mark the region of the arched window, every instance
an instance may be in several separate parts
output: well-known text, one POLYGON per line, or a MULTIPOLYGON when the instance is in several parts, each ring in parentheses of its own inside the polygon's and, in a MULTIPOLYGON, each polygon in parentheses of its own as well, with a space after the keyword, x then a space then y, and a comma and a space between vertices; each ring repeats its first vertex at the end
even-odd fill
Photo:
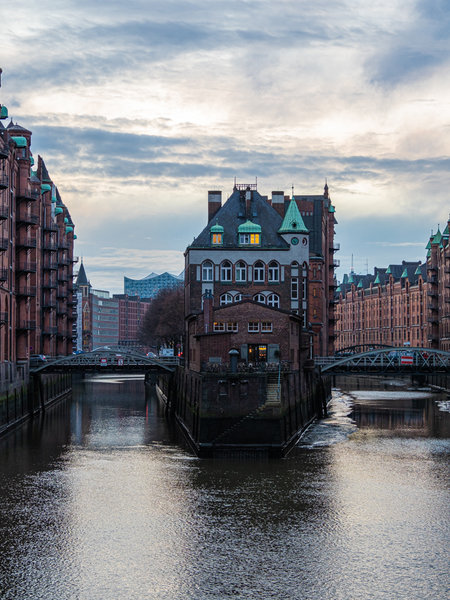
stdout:
POLYGON ((268 281, 271 282, 279 282, 279 266, 277 262, 273 261, 269 263, 268 270, 268 281))
POLYGON ((259 303, 265 304, 266 302, 266 298, 264 294, 258 293, 260 294, 256 294, 253 298, 253 300, 259 303))
POLYGON ((238 261, 240 262, 236 263, 235 270, 235 278, 236 282, 245 282, 247 279, 247 269, 246 265, 247 264, 242 261, 238 261))
POLYGON ((224 261, 221 265, 221 281, 226 282, 228 282, 232 280, 232 266, 230 262, 231 261, 224 261))
POLYGON ((259 261, 257 261, 254 266, 254 281, 257 282, 264 282, 265 280, 265 267, 263 262, 259 261))
POLYGON ((207 261, 203 263, 202 268, 202 280, 208 282, 214 281, 213 280, 213 265, 211 261, 207 261))
POLYGON ((240 302, 242 299, 242 295, 243 294, 239 293, 234 296, 234 302, 240 302))
POLYGON ((230 304, 233 302, 233 298, 231 294, 227 293, 225 293, 220 296, 220 304, 221 306, 225 305, 230 304))
POLYGON ((276 294, 270 294, 267 299, 267 304, 272 307, 277 308, 279 308, 279 296, 276 294))

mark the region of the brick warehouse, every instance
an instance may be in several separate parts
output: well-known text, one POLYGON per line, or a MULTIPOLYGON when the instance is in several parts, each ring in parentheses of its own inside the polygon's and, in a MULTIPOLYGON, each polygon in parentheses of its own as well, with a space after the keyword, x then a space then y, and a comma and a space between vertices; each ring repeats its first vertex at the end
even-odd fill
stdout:
MULTIPOLYGON (((43 354, 53 356, 70 354, 72 350, 73 297, 72 283, 74 226, 68 210, 62 201, 56 185, 52 181, 43 160, 39 155, 36 166, 31 150, 31 132, 11 120, 6 129, 0 121, 0 355, 1 380, 3 388, 26 376, 29 357, 33 354, 43 354)), ((7 116, 6 107, 1 106, 2 115, 7 116)))
POLYGON ((426 262, 402 262, 401 266, 392 264, 385 268, 375 268, 373 275, 359 275, 352 273, 345 275, 342 283, 337 289, 337 298, 336 351, 355 345, 382 344, 392 346, 410 345, 420 347, 427 347, 450 351, 450 271, 449 220, 442 234, 439 229, 428 240, 426 262))

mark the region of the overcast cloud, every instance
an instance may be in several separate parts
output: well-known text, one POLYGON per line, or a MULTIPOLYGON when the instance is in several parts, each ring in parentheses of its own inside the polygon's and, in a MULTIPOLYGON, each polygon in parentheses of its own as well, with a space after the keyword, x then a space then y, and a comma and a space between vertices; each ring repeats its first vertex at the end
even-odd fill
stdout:
POLYGON ((225 198, 231 193, 234 178, 244 183, 257 181, 261 194, 281 189, 302 194, 321 194, 326 177, 337 215, 336 240, 341 243, 339 275, 353 267, 360 272, 403 260, 424 260, 428 234, 449 217, 450 138, 450 9, 447 0, 315 0, 263 0, 129 1, 89 2, 85 0, 25 0, 0 7, 2 34, 0 64, 4 73, 0 98, 15 121, 33 131, 33 154, 41 154, 74 220, 78 238, 75 252, 82 256, 93 287, 121 292, 124 275, 141 278, 153 271, 178 273, 184 268, 183 251, 205 225, 208 189, 222 189, 225 198))

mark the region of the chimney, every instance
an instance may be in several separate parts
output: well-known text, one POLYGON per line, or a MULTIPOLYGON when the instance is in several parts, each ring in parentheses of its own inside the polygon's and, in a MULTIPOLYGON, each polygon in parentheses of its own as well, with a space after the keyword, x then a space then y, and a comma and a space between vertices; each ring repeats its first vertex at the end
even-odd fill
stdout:
POLYGON ((203 296, 203 309, 204 333, 209 333, 213 330, 212 326, 213 316, 213 296, 211 290, 207 289, 203 296))
POLYGON ((284 217, 285 211, 285 204, 284 191, 272 191, 272 205, 282 217, 284 217))
POLYGON ((208 191, 208 223, 213 218, 222 206, 222 191, 208 191))
POLYGON ((250 221, 252 217, 251 213, 251 209, 252 193, 249 186, 246 190, 245 192, 246 212, 246 218, 250 221))

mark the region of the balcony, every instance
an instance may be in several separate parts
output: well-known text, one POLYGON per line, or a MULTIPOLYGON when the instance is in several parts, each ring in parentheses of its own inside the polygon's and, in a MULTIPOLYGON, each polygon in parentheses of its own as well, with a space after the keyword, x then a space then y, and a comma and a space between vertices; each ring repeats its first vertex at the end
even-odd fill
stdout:
POLYGON ((46 270, 57 270, 58 266, 57 262, 55 261, 48 260, 44 260, 42 264, 43 269, 46 270))
POLYGON ((437 297, 438 295, 437 290, 435 291, 427 291, 427 296, 430 297, 437 297))
POLYGON ((36 287, 34 286, 21 286, 16 290, 16 294, 17 296, 26 297, 32 297, 36 296, 36 287))
POLYGON ((8 218, 9 214, 9 208, 7 204, 5 203, 1 203, 0 206, 0 220, 5 220, 8 218))
POLYGON ((59 286, 57 289, 57 297, 60 298, 66 298, 68 294, 67 289, 63 286, 59 286))
POLYGON ((19 188, 17 192, 17 199, 19 200, 32 201, 36 201, 40 199, 40 194, 39 190, 34 189, 29 185, 27 185, 22 188, 19 188))
POLYGON ((3 238, 5 237, 1 238, 0 239, 0 251, 5 251, 7 250, 9 246, 9 242, 8 238, 3 238))
POLYGON ((50 279, 45 281, 44 280, 43 287, 45 289, 55 289, 57 288, 57 284, 56 280, 50 279))
POLYGON ((37 244, 37 240, 31 236, 29 235, 22 234, 22 235, 19 234, 16 241, 16 246, 19 248, 36 248, 37 244))
POLYGON ((65 315, 67 312, 67 306, 62 302, 58 302, 57 304, 56 311, 58 315, 65 315))
POLYGON ((431 276, 427 278, 428 283, 435 284, 439 283, 438 282, 438 278, 434 275, 431 276))
POLYGON ((9 179, 8 175, 4 173, 0 173, 0 189, 4 189, 8 188, 9 183, 9 179))
POLYGON ((43 331, 42 330, 43 335, 51 336, 52 335, 56 335, 58 330, 58 327, 56 326, 44 326, 43 331))
POLYGON ((30 320, 21 320, 16 323, 16 329, 20 331, 35 330, 36 328, 36 321, 30 320))
POLYGON ((43 249, 45 250, 52 251, 56 251, 58 248, 58 244, 54 241, 50 240, 49 242, 48 240, 43 242, 43 249))
POLYGON ((49 298, 48 298, 43 301, 42 306, 44 310, 47 310, 56 308, 57 303, 55 299, 49 298))
POLYGON ((430 323, 432 325, 438 325, 438 319, 434 317, 431 317, 427 319, 428 323, 430 323))
POLYGON ((0 312, 0 325, 4 325, 8 323, 8 313, 6 312, 0 312))
POLYGON ((7 281, 9 269, 5 268, 0 268, 0 281, 5 282, 3 281, 7 281))
POLYGON ((30 225, 34 225, 38 224, 39 220, 39 216, 37 213, 29 211, 23 210, 19 210, 16 215, 16 219, 17 223, 21 224, 30 225))
POLYGON ((8 158, 9 154, 9 150, 7 145, 0 144, 0 159, 4 159, 8 158))
POLYGON ((427 305, 427 309, 433 311, 438 311, 438 305, 433 303, 428 303, 427 305))
POLYGON ((444 271, 447 275, 448 274, 450 273, 450 266, 444 266, 444 271))
POLYGON ((65 257, 63 258, 59 258, 58 260, 59 264, 63 266, 67 266, 71 264, 72 261, 69 258, 65 257))
POLYGON ((58 231, 59 228, 57 224, 53 222, 49 222, 44 225, 44 230, 49 231, 58 231))
POLYGON ((72 246, 71 245, 69 242, 65 241, 60 241, 58 245, 58 248, 61 249, 68 249, 72 246))
POLYGON ((340 250, 340 243, 334 242, 333 243, 329 248, 330 252, 335 252, 340 250))
POLYGON ((27 260, 25 261, 20 261, 17 265, 17 271, 23 273, 35 273, 37 270, 37 265, 36 261, 27 260))
POLYGON ((438 271, 438 267, 433 265, 434 266, 428 266, 427 264, 427 271, 432 272, 436 272, 438 271))
POLYGON ((66 282, 69 281, 69 277, 68 274, 64 273, 58 273, 58 281, 62 282, 66 282))

